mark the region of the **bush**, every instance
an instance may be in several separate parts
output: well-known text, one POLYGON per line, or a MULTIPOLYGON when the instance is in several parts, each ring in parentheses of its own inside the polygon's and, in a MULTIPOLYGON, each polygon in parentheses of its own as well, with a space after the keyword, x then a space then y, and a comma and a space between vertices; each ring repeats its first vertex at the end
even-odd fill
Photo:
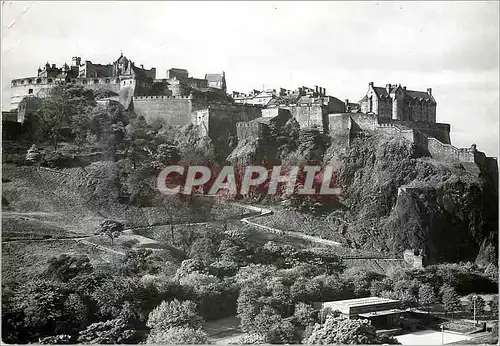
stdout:
POLYGON ((73 159, 73 155, 65 154, 59 151, 49 151, 44 154, 41 163, 41 165, 46 167, 53 168, 62 168, 71 166, 71 163, 73 159))

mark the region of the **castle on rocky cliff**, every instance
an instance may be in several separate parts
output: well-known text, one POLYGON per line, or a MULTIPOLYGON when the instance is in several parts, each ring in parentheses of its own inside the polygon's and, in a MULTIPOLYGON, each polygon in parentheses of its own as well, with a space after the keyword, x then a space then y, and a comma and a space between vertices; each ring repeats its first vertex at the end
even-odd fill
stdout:
POLYGON ((426 154, 442 161, 463 163, 470 170, 477 168, 478 161, 492 161, 473 146, 469 148, 457 148, 450 144, 450 124, 436 123, 436 110, 437 104, 430 87, 425 91, 410 90, 400 84, 387 84, 381 88, 370 82, 364 96, 356 104, 327 95, 325 88, 317 86, 313 88, 303 86, 295 90, 280 89, 254 90, 248 93, 234 92, 228 95, 225 73, 208 73, 202 78, 191 77, 186 69, 172 68, 166 71, 166 79, 156 79, 156 68, 145 69, 143 65, 138 66, 122 54, 113 63, 105 65, 95 64, 90 61, 82 62, 80 57, 73 57, 71 67, 66 64, 59 68, 48 63, 43 68, 39 68, 36 76, 14 79, 11 83, 11 112, 3 112, 3 121, 10 119, 22 123, 29 114, 29 102, 24 102, 36 97, 44 98, 55 85, 73 84, 97 91, 106 91, 98 103, 120 102, 125 108, 145 117, 148 122, 166 126, 170 125, 181 126, 190 124, 197 128, 200 136, 209 136, 218 147, 234 148, 236 142, 251 138, 261 138, 269 135, 271 127, 282 126, 290 119, 294 118, 301 128, 315 128, 329 135, 345 139, 347 145, 355 137, 368 132, 378 132, 401 137, 411 141, 426 154))

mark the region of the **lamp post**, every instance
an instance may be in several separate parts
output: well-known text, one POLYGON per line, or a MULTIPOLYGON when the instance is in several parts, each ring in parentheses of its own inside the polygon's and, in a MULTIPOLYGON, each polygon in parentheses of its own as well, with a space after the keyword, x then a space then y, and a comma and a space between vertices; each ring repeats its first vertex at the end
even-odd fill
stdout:
POLYGON ((477 326, 476 313, 476 304, 477 296, 475 293, 473 296, 473 304, 474 318, 474 322, 477 326))

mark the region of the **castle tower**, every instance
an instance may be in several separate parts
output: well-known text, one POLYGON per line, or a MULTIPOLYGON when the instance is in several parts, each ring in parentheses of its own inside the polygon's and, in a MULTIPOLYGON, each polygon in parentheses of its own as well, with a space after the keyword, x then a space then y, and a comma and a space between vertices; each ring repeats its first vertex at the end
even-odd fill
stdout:
POLYGON ((72 66, 79 67, 81 64, 81 57, 72 57, 72 66))

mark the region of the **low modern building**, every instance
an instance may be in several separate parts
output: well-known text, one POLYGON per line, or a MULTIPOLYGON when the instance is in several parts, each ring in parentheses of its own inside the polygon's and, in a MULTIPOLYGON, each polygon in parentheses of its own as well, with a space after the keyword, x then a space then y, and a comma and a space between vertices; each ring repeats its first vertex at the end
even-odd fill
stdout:
POLYGON ((374 327, 378 329, 394 329, 400 327, 400 320, 401 314, 406 311, 400 309, 400 301, 396 300, 378 297, 369 297, 365 298, 360 298, 336 301, 323 302, 315 303, 314 305, 317 309, 322 310, 328 309, 332 311, 338 311, 343 316, 350 319, 360 318, 369 319, 374 327))

